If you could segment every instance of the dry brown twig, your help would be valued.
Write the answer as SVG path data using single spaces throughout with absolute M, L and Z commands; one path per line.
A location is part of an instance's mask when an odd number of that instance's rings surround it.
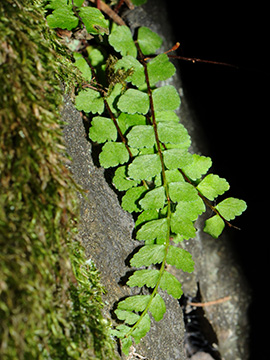
M 119 25 L 126 25 L 126 24 L 123 20 L 116 12 L 112 10 L 110 6 L 109 6 L 101 0 L 100 0 L 99 5 L 99 9 L 105 13 L 107 15 L 116 23 Z M 96 3 L 96 0 L 89 0 L 93 3 Z
M 202 303 L 201 302 L 195 303 L 197 302 L 188 302 L 188 306 L 189 305 L 197 307 L 203 307 L 210 306 L 223 303 L 230 300 L 231 298 L 231 296 L 227 296 L 216 300 L 211 301 Z

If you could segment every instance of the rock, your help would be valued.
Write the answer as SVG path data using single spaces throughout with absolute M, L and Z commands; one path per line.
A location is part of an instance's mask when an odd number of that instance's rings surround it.
M 189 359 L 192 360 L 214 360 L 212 356 L 207 353 L 201 352 L 199 352 L 195 354 Z
M 131 215 L 122 210 L 117 197 L 106 181 L 104 175 L 104 170 L 95 166 L 92 159 L 92 150 L 91 145 L 86 138 L 86 133 L 80 113 L 75 109 L 70 99 L 66 95 L 64 107 L 62 111 L 62 117 L 66 124 L 63 131 L 67 150 L 73 161 L 69 165 L 75 181 L 85 190 L 85 194 L 79 194 L 81 206 L 81 214 L 78 238 L 84 244 L 87 256 L 93 261 L 101 274 L 101 281 L 106 291 L 104 297 L 105 309 L 104 307 L 105 316 L 112 317 L 112 312 L 119 300 L 134 293 L 131 288 L 122 285 L 122 279 L 131 270 L 127 260 L 136 247 L 141 244 L 132 238 L 134 223 Z M 163 319 L 159 322 L 152 321 L 152 326 L 150 331 L 136 347 L 136 352 L 151 360 L 178 359 L 185 359 L 183 347 L 184 329 L 182 313 L 177 301 L 164 292 L 162 294 L 167 310 Z

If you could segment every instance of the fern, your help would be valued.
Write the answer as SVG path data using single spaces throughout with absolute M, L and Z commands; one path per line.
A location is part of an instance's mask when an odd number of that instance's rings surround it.
M 106 168 L 116 168 L 112 182 L 117 190 L 124 192 L 122 199 L 122 208 L 131 213 L 137 213 L 136 230 L 136 239 L 145 243 L 131 259 L 130 265 L 138 269 L 131 275 L 127 283 L 131 287 L 149 287 L 150 295 L 137 295 L 129 297 L 119 302 L 115 313 L 121 322 L 112 332 L 116 336 L 121 339 L 123 353 L 128 354 L 133 339 L 138 344 L 150 329 L 150 313 L 156 321 L 161 320 L 166 310 L 165 303 L 159 293 L 160 288 L 178 300 L 182 294 L 181 284 L 167 269 L 167 265 L 171 265 L 186 272 L 193 272 L 194 263 L 190 254 L 178 245 L 181 241 L 196 237 L 195 223 L 199 216 L 206 211 L 206 207 L 210 207 L 214 214 L 205 223 L 204 231 L 218 239 L 227 224 L 246 209 L 246 203 L 242 200 L 230 197 L 213 206 L 212 201 L 230 189 L 227 181 L 214 174 L 207 174 L 212 165 L 211 158 L 188 152 L 192 140 L 175 112 L 181 101 L 177 90 L 172 86 L 156 87 L 159 82 L 169 79 L 175 72 L 175 68 L 166 54 L 155 55 L 162 42 L 159 36 L 146 27 L 139 28 L 135 42 L 128 27 L 115 25 L 108 39 L 107 52 L 117 54 L 116 58 L 108 57 L 107 63 L 100 48 L 88 47 L 88 59 L 84 60 L 76 55 L 76 64 L 87 81 L 76 97 L 76 106 L 78 110 L 93 114 L 89 136 L 92 141 L 103 145 L 99 157 L 100 165 Z M 107 28 L 101 13 L 84 24 L 94 36 L 96 28 L 104 35 Z M 83 21 L 83 13 L 92 14 L 93 8 L 86 7 L 78 10 Z M 56 17 L 55 9 L 51 16 Z M 90 61 L 91 69 L 86 67 Z M 67 4 L 68 12 L 72 10 Z

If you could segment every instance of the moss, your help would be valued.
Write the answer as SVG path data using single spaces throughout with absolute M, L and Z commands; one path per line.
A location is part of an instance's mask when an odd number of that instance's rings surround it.
M 93 265 L 85 261 L 83 247 L 73 239 L 73 235 L 76 224 L 76 189 L 63 161 L 66 156 L 62 142 L 61 125 L 58 109 L 62 101 L 62 94 L 59 85 L 59 78 L 69 79 L 69 63 L 63 58 L 64 51 L 51 35 L 43 16 L 42 1 L 15 0 L 7 0 L 0 3 L 0 77 L 1 81 L 0 96 L 2 103 L 0 114 L 1 131 L 0 136 L 0 324 L 0 359 L 113 359 L 113 346 L 108 333 L 108 327 L 101 314 L 102 305 L 101 298 L 102 290 L 97 272 Z

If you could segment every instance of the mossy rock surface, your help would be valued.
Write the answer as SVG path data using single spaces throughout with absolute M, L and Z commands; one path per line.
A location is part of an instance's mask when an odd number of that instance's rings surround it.
M 62 92 L 59 79 L 70 77 L 69 72 L 68 56 L 54 39 L 46 24 L 43 12 L 44 1 L 14 1 L 8 0 L 0 3 L 0 77 L 1 81 L 0 140 L 0 286 L 0 359 L 113 359 L 113 345 L 108 332 L 108 325 L 101 314 L 102 304 L 101 296 L 103 291 L 99 281 L 99 276 L 93 264 L 86 262 L 83 249 L 79 242 L 73 240 L 73 233 L 76 227 L 77 208 L 76 201 L 76 187 L 65 165 L 66 154 L 62 139 L 62 124 L 58 110 L 62 100 Z

